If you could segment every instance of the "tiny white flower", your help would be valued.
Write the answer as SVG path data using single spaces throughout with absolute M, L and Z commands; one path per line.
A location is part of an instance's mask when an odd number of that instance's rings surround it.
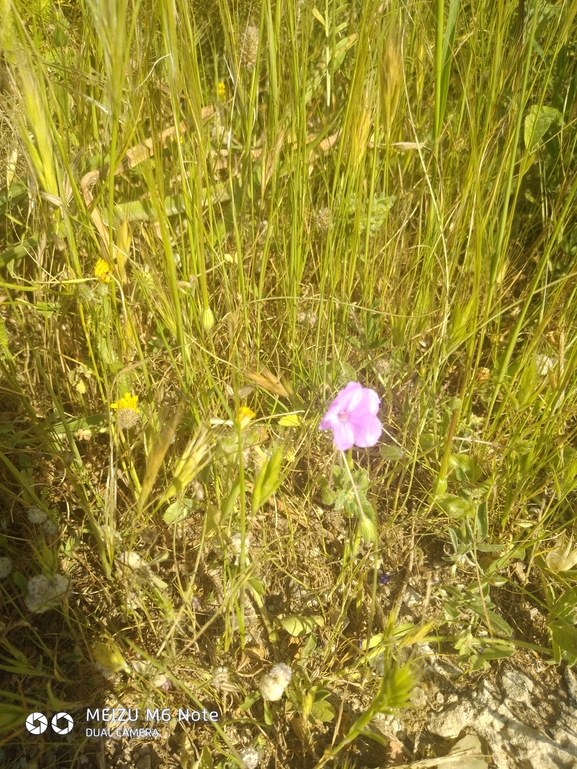
M 28 510 L 27 515 L 29 521 L 33 524 L 37 525 L 42 524 L 46 521 L 48 517 L 46 513 L 39 508 L 33 507 Z
M 565 535 L 563 532 L 557 540 L 556 545 L 547 555 L 545 560 L 548 567 L 552 571 L 556 573 L 573 569 L 577 562 L 577 547 L 574 547 L 571 541 L 567 543 L 565 540 Z
M 8 576 L 11 572 L 13 567 L 13 563 L 11 558 L 7 556 L 2 556 L 0 559 L 0 579 L 3 579 Z
M 214 688 L 219 689 L 225 686 L 229 683 L 229 675 L 227 667 L 219 666 L 214 669 L 212 678 L 210 682 Z
M 281 699 L 292 678 L 292 671 L 290 667 L 283 663 L 278 663 L 272 667 L 270 671 L 262 676 L 259 689 L 264 700 L 269 701 L 277 701 Z
M 230 542 L 230 547 L 232 551 L 235 555 L 240 555 L 241 551 L 242 543 L 242 537 L 240 533 L 236 533 L 231 537 Z M 245 552 L 248 552 L 250 543 L 250 539 L 249 535 L 246 535 L 245 540 Z
M 556 359 L 546 355 L 542 354 L 538 354 L 536 357 L 536 368 L 538 376 L 546 377 L 550 372 L 554 373 L 558 363 Z
M 257 769 L 259 762 L 259 755 L 257 751 L 252 747 L 248 747 L 240 751 L 240 755 L 245 764 L 248 769 Z

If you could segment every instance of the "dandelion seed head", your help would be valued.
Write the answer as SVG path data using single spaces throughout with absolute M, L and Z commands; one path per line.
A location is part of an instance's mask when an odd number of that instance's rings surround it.
M 43 613 L 54 608 L 65 599 L 70 587 L 70 579 L 58 573 L 51 579 L 42 574 L 32 577 L 28 582 L 27 589 L 27 593 L 24 600 L 29 610 L 33 613 Z
M 259 755 L 257 751 L 252 747 L 247 747 L 240 751 L 240 755 L 245 764 L 248 769 L 257 769 L 259 762 Z
M 27 516 L 29 521 L 33 524 L 38 525 L 42 524 L 46 521 L 48 517 L 46 513 L 42 509 L 35 507 L 31 507 L 27 512 Z
M 52 520 L 48 519 L 42 523 L 41 526 L 44 532 L 47 537 L 52 537 L 56 536 L 58 532 L 58 527 Z
M 290 667 L 283 663 L 278 663 L 272 667 L 270 671 L 262 676 L 259 688 L 263 699 L 267 701 L 277 701 L 281 699 L 292 678 L 292 671 Z

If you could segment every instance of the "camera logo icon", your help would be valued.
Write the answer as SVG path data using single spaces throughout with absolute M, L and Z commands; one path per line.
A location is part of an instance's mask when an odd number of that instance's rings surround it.
M 51 723 L 52 729 L 56 734 L 65 735 L 71 732 L 74 724 L 73 718 L 67 712 L 59 712 L 52 718 Z
M 48 719 L 43 713 L 37 712 L 32 712 L 26 719 L 25 725 L 28 732 L 34 735 L 40 735 L 44 733 L 48 727 Z M 52 717 L 51 722 L 52 729 L 56 734 L 63 735 L 67 735 L 72 731 L 74 724 L 72 716 L 65 712 L 59 712 Z
M 40 735 L 44 733 L 48 726 L 48 720 L 44 714 L 38 712 L 34 712 L 29 714 L 25 721 L 26 728 L 32 735 Z

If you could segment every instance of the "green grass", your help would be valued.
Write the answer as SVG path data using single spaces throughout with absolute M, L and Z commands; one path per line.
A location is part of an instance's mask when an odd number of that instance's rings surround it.
M 389 757 L 387 740 L 364 733 L 375 714 L 407 706 L 425 638 L 474 676 L 529 648 L 554 664 L 577 661 L 577 632 L 571 622 L 577 587 L 572 547 L 577 479 L 576 167 L 577 3 L 342 2 L 264 3 L 98 0 L 63 3 L 4 1 L 0 5 L 0 441 L 1 551 L 14 565 L 3 581 L 1 749 L 10 766 L 24 757 L 38 766 L 71 766 L 100 749 L 77 728 L 71 740 L 30 737 L 22 725 L 27 712 L 69 710 L 82 727 L 86 707 L 195 708 L 209 705 L 221 714 L 218 724 L 165 725 L 154 745 L 166 766 L 242 767 L 240 751 L 253 745 L 263 766 L 383 766 Z M 318 423 L 332 397 L 351 379 L 378 391 L 385 430 L 378 446 L 338 457 Z M 44 613 L 31 612 L 27 584 L 36 575 L 69 577 L 70 593 Z M 291 666 L 294 676 L 281 701 L 265 703 L 258 691 L 261 674 L 280 661 Z M 412 614 L 401 600 L 410 584 L 424 599 Z M 29 522 L 30 507 L 42 509 L 53 525 Z M 243 405 L 256 415 L 247 427 L 236 417 Z M 225 685 L 214 678 L 218 666 L 229 668 Z M 536 607 L 538 622 L 520 606 Z M 568 551 L 553 550 L 564 535 Z

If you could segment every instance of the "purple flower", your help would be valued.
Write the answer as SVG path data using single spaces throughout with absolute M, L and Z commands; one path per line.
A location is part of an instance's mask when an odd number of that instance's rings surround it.
M 382 432 L 382 426 L 380 420 L 376 417 L 380 404 L 379 398 L 375 390 L 364 388 L 357 382 L 349 382 L 345 388 L 341 391 L 330 405 L 319 426 L 319 430 L 331 429 L 333 433 L 334 444 L 338 450 L 345 451 L 353 446 L 362 447 L 375 446 Z

